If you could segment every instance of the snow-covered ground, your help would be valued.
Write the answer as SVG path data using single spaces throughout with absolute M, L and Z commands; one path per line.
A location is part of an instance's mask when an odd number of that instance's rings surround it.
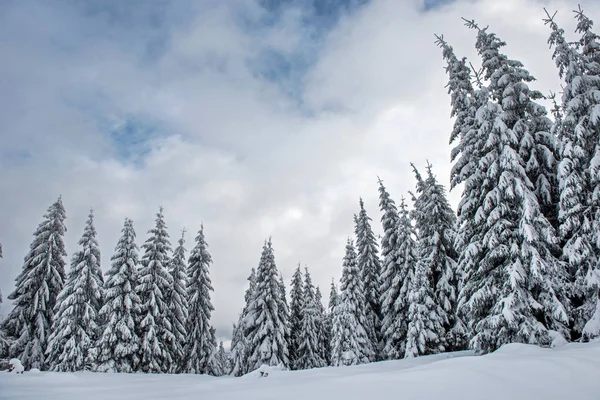
M 0 373 L 0 399 L 90 400 L 107 399 L 147 400 L 156 399 L 199 399 L 216 400 L 221 399 L 334 400 L 392 399 L 499 400 L 572 399 L 585 400 L 600 399 L 600 341 L 586 344 L 571 344 L 555 349 L 542 349 L 537 347 L 515 344 L 505 346 L 493 354 L 477 357 L 465 352 L 341 368 L 326 368 L 304 371 L 271 371 L 267 378 L 259 378 L 256 372 L 240 378 L 223 377 L 219 378 L 195 375 L 169 375 L 27 372 L 23 375 Z

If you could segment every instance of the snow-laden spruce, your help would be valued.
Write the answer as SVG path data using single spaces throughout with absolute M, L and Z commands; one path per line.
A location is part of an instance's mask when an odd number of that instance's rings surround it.
M 4 328 L 3 326 L 0 326 L 0 358 L 7 358 L 8 356 L 9 348 L 10 344 Z M 0 242 L 0 259 L 3 257 L 2 252 L 2 245 Z M 1 305 L 3 300 L 1 290 L 0 293 L 0 307 Z
M 64 222 L 66 218 L 66 213 L 60 196 L 57 201 L 48 208 L 43 220 L 34 233 L 34 239 L 25 258 L 22 271 L 16 278 L 16 288 L 7 298 L 13 301 L 14 307 L 4 322 L 4 327 L 8 336 L 12 338 L 10 349 L 10 354 L 18 359 L 29 368 L 47 369 L 46 355 L 47 339 L 50 334 L 56 300 L 63 287 L 65 278 L 65 261 L 66 253 L 63 239 L 66 229 Z
M 344 257 L 339 300 L 334 312 L 333 321 L 332 346 L 332 362 L 333 366 L 354 365 L 370 362 L 374 355 L 374 351 L 366 330 L 367 324 L 365 312 L 365 301 L 364 289 L 360 271 L 357 264 L 357 256 L 352 242 L 349 238 L 346 245 L 346 252 Z
M 465 283 L 460 294 L 459 307 L 474 333 L 471 345 L 478 353 L 493 351 L 503 344 L 513 342 L 549 344 L 549 329 L 564 331 L 569 317 L 561 300 L 561 291 L 564 286 L 565 272 L 562 264 L 553 255 L 557 242 L 552 225 L 543 214 L 538 197 L 542 188 L 538 185 L 543 179 L 545 169 L 530 165 L 538 159 L 531 155 L 526 161 L 520 153 L 524 147 L 538 156 L 546 145 L 546 121 L 543 108 L 534 102 L 538 95 L 528 89 L 526 83 L 533 79 L 518 61 L 509 60 L 498 50 L 505 44 L 493 34 L 487 33 L 487 29 L 478 29 L 477 50 L 482 57 L 485 76 L 490 82 L 489 88 L 490 100 L 477 110 L 476 136 L 479 142 L 475 146 L 481 156 L 475 174 L 482 175 L 477 179 L 482 183 L 477 191 L 468 193 L 474 197 L 460 203 L 476 210 L 470 225 L 458 228 L 467 230 L 462 236 L 466 241 L 459 269 L 464 272 Z M 538 172 L 538 179 L 530 180 Z
M 284 310 L 280 310 L 283 304 L 281 286 L 278 280 L 278 272 L 275 262 L 271 239 L 265 242 L 256 275 L 255 289 L 246 315 L 244 319 L 246 342 L 247 365 L 249 371 L 255 370 L 263 364 L 274 366 L 280 365 L 285 368 L 289 368 L 289 359 L 287 338 L 289 334 L 284 315 Z
M 247 338 L 245 335 L 245 331 L 246 327 L 245 322 L 256 287 L 256 273 L 254 268 L 252 268 L 251 273 L 247 279 L 249 282 L 249 286 L 245 293 L 245 305 L 238 319 L 238 323 L 233 325 L 233 329 L 231 347 L 231 367 L 230 374 L 236 376 L 240 376 L 248 372 L 248 364 L 247 360 L 248 356 L 247 345 Z
M 93 212 L 90 211 L 82 237 L 79 241 L 80 249 L 73 254 L 70 269 L 64 286 L 58 297 L 51 332 L 49 338 L 46 352 L 48 364 L 53 371 L 69 372 L 94 369 L 97 365 L 98 353 L 96 345 L 101 329 L 99 313 L 103 305 L 103 279 L 100 261 L 100 252 L 95 230 Z
M 210 324 L 211 314 L 214 309 L 211 300 L 212 283 L 209 274 L 210 265 L 212 260 L 204 234 L 204 229 L 202 225 L 195 239 L 196 243 L 190 254 L 187 272 L 188 280 L 187 293 L 189 304 L 189 310 L 187 324 L 187 346 L 185 352 L 186 359 L 184 371 L 189 373 L 221 375 L 220 368 L 214 356 L 216 349 L 216 338 Z
M 322 301 L 322 294 L 318 285 L 315 291 L 315 295 L 317 307 L 317 326 L 319 346 L 319 353 L 325 365 L 330 365 L 330 355 L 331 351 L 330 347 L 331 343 L 331 321 L 328 316 Z
M 304 300 L 302 274 L 300 267 L 299 263 L 292 277 L 292 280 L 290 294 L 291 299 L 290 308 L 290 332 L 289 351 L 290 365 L 292 369 L 296 369 L 297 367 L 296 363 L 298 358 L 298 349 L 300 342 L 300 332 L 302 328 L 302 309 L 304 305 Z
M 381 266 L 377 241 L 371 227 L 371 223 L 372 219 L 368 216 L 364 206 L 364 202 L 361 197 L 359 201 L 360 209 L 359 214 L 355 216 L 355 230 L 357 255 L 357 261 L 364 287 L 366 303 L 365 304 L 365 312 L 367 320 L 367 332 L 375 353 L 371 361 L 379 360 L 381 339 L 381 316 L 380 293 L 380 284 L 379 279 L 381 272 Z
M 289 363 L 289 352 L 290 332 L 289 328 L 290 310 L 287 300 L 287 296 L 285 284 L 283 274 L 279 271 L 279 281 L 278 281 L 280 292 L 278 299 L 279 301 L 278 309 L 280 314 L 280 320 L 282 321 L 285 328 L 285 341 L 287 348 L 286 348 L 288 356 L 288 364 L 287 368 L 290 368 Z M 273 257 L 273 254 L 270 255 Z M 273 262 L 274 264 L 274 257 Z
M 137 279 L 137 270 L 139 261 L 138 248 L 135 242 L 136 236 L 132 220 L 126 217 L 121 237 L 116 245 L 114 254 L 111 258 L 111 267 L 108 272 L 104 286 L 104 304 L 99 313 L 100 319 L 103 323 L 102 331 L 98 343 L 98 370 L 104 372 L 131 372 L 137 369 L 139 362 L 139 351 L 140 339 L 137 334 L 137 324 L 141 310 L 141 302 L 135 290 Z
M 383 260 L 380 278 L 380 289 L 382 318 L 383 357 L 389 359 L 398 359 L 404 357 L 406 341 L 409 286 L 413 276 L 416 262 L 415 243 L 415 234 L 404 199 L 402 199 L 399 211 L 380 179 L 379 183 L 380 207 L 383 214 L 381 219 L 384 232 L 382 243 L 382 250 Z
M 174 373 L 180 373 L 184 368 L 185 357 L 189 354 L 185 350 L 188 343 L 188 332 L 186 328 L 188 321 L 188 273 L 185 258 L 185 230 L 184 230 L 173 253 L 173 256 L 169 266 L 169 271 L 172 279 L 173 285 L 168 295 L 168 301 L 169 317 L 171 322 L 173 337 L 173 341 L 169 343 L 169 349 L 172 361 L 169 372 Z
M 454 248 L 455 234 L 455 216 L 447 200 L 444 187 L 437 182 L 430 164 L 427 164 L 427 176 L 424 180 L 413 164 L 413 168 L 417 182 L 417 196 L 414 200 L 413 216 L 418 234 L 417 249 L 417 270 L 425 276 L 419 276 L 412 287 L 410 297 L 409 324 L 406 353 L 413 356 L 434 353 L 463 347 L 464 343 L 456 343 L 450 329 L 454 327 L 454 318 L 457 294 L 456 263 L 457 255 Z M 426 321 L 421 325 L 413 319 L 424 316 L 433 321 Z M 428 339 L 416 346 L 415 334 Z M 423 284 L 428 285 L 432 291 L 419 287 Z M 427 329 L 426 333 L 414 332 L 421 328 Z M 433 295 L 433 304 L 429 304 L 429 294 Z
M 222 373 L 219 375 L 226 375 L 231 368 L 231 362 L 230 358 L 226 352 L 224 348 L 224 346 L 223 341 L 220 341 L 216 355 L 216 360 Z
M 172 363 L 171 356 L 167 346 L 174 340 L 169 314 L 169 309 L 167 301 L 167 297 L 173 285 L 172 278 L 167 269 L 171 248 L 163 213 L 162 206 L 157 214 L 155 227 L 147 232 L 151 235 L 142 246 L 144 251 L 139 272 L 138 285 L 136 289 L 142 303 L 141 308 L 141 318 L 139 326 L 140 344 L 140 371 L 155 373 L 162 372 L 168 372 Z
M 305 271 L 305 279 L 303 291 L 304 295 L 304 300 L 301 315 L 301 329 L 299 338 L 298 357 L 296 365 L 296 369 L 308 369 L 322 367 L 326 365 L 324 360 L 321 355 L 320 346 L 320 327 L 322 323 L 320 320 L 320 309 L 313 284 L 307 268 Z
M 597 35 L 591 30 L 593 23 L 581 10 L 575 14 L 578 21 L 577 31 L 582 36 L 579 42 L 580 51 L 565 39 L 564 32 L 550 16 L 545 21 L 552 30 L 548 43 L 555 48 L 553 56 L 564 84 L 561 107 L 562 117 L 557 129 L 561 147 L 561 159 L 558 170 L 560 198 L 559 206 L 560 232 L 563 242 L 563 258 L 568 261 L 573 281 L 572 296 L 575 304 L 581 304 L 574 312 L 573 339 L 583 336 L 584 340 L 600 336 L 600 303 L 598 299 L 598 290 L 600 283 L 600 269 L 598 265 L 599 250 L 597 245 L 599 220 L 598 215 L 593 211 L 600 182 L 598 175 L 598 162 L 600 155 L 598 148 L 600 137 L 600 99 L 596 94 L 600 88 L 599 72 L 597 62 L 600 56 L 600 44 Z

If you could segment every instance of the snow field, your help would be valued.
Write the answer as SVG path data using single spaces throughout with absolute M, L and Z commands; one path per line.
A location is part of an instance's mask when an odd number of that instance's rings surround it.
M 92 400 L 107 399 L 141 400 L 178 399 L 182 400 L 203 399 L 217 400 L 225 399 L 264 400 L 268 399 L 305 400 L 335 399 L 354 400 L 372 399 L 473 400 L 512 400 L 559 399 L 598 400 L 600 395 L 600 341 L 583 344 L 575 343 L 552 349 L 545 349 L 534 346 L 514 344 L 504 346 L 496 352 L 485 356 L 473 356 L 467 351 L 348 367 L 334 367 L 297 371 L 279 371 L 275 368 L 264 368 L 270 376 L 260 379 L 260 372 L 255 371 L 240 378 L 198 375 L 142 374 L 66 373 L 44 372 L 34 374 L 27 372 L 23 375 L 0 373 L 0 399 Z

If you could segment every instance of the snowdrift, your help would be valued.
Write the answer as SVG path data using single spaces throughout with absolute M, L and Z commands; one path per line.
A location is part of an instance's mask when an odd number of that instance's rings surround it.
M 212 400 L 227 399 L 261 400 L 268 399 L 305 400 L 335 399 L 352 400 L 374 399 L 473 400 L 513 400 L 558 399 L 598 400 L 600 396 L 600 341 L 584 344 L 572 344 L 552 349 L 516 344 L 506 345 L 493 354 L 478 357 L 466 352 L 451 353 L 404 360 L 382 362 L 352 367 L 335 368 L 331 367 L 304 371 L 283 371 L 276 368 L 265 368 L 269 376 L 262 377 L 256 371 L 241 378 L 225 377 L 218 378 L 196 375 L 108 374 L 86 372 L 76 373 L 27 372 L 23 375 L 0 373 L 0 399 L 90 400 L 109 399 L 139 400 L 178 399 L 208 399 Z

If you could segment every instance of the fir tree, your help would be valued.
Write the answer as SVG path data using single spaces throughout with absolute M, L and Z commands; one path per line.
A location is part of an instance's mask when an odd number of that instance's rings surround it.
M 446 338 L 446 332 L 449 333 L 454 324 L 457 284 L 455 271 L 457 255 L 453 246 L 455 238 L 455 217 L 446 198 L 444 187 L 438 183 L 428 163 L 427 170 L 428 176 L 424 180 L 413 164 L 413 168 L 417 181 L 417 197 L 414 197 L 414 209 L 413 213 L 418 235 L 417 250 L 419 267 L 425 272 L 424 281 L 420 284 L 427 284 L 433 295 L 433 304 L 429 305 L 425 302 L 417 305 L 422 311 L 414 310 L 413 301 L 423 301 L 430 292 L 415 285 L 411 291 L 411 307 L 413 311 L 409 310 L 409 314 L 416 318 L 427 314 L 433 321 L 431 327 L 422 326 L 428 330 L 428 334 L 422 335 L 429 339 L 418 346 L 419 352 L 415 354 L 415 346 L 407 349 L 407 354 L 417 355 L 433 353 L 457 347 L 452 337 Z M 409 334 L 408 343 L 413 344 L 415 332 L 420 327 L 415 323 L 409 327 Z M 424 315 L 414 315 L 420 312 Z M 434 327 L 440 330 L 434 331 Z M 446 339 L 450 339 L 448 344 Z
M 98 356 L 96 344 L 100 331 L 99 312 L 103 305 L 103 278 L 100 263 L 100 252 L 93 220 L 93 213 L 91 210 L 82 237 L 78 243 L 82 248 L 72 256 L 71 266 L 65 284 L 58 297 L 52 327 L 52 332 L 49 337 L 46 354 L 52 370 L 61 372 L 87 370 L 93 369 L 96 365 Z
M 189 278 L 187 293 L 189 301 L 189 314 L 187 327 L 188 345 L 185 353 L 187 357 L 185 371 L 189 373 L 208 374 L 215 375 L 219 374 L 215 367 L 216 360 L 214 358 L 216 343 L 216 338 L 210 324 L 211 314 L 214 310 L 210 293 L 213 289 L 209 274 L 209 270 L 212 258 L 208 251 L 208 245 L 205 239 L 203 225 L 196 236 L 196 244 L 189 257 L 187 274 Z
M 548 41 L 550 45 L 555 47 L 553 57 L 559 70 L 559 75 L 565 82 L 562 99 L 562 109 L 563 113 L 557 133 L 561 143 L 561 159 L 558 171 L 560 198 L 560 232 L 563 242 L 563 258 L 568 262 L 573 280 L 571 295 L 575 307 L 573 333 L 574 338 L 581 336 L 586 340 L 600 335 L 600 303 L 598 299 L 598 288 L 600 284 L 600 270 L 598 266 L 598 215 L 594 210 L 598 201 L 598 171 L 600 128 L 596 110 L 600 101 L 595 94 L 600 88 L 598 77 L 600 73 L 597 62 L 600 54 L 598 36 L 591 31 L 593 24 L 580 9 L 575 15 L 578 21 L 577 32 L 583 36 L 577 45 L 582 49 L 579 53 L 577 48 L 566 41 L 564 33 L 549 14 L 545 23 L 551 26 L 552 32 Z
M 582 35 L 579 43 L 581 50 L 581 58 L 586 90 L 585 98 L 583 99 L 587 112 L 585 116 L 577 121 L 576 130 L 584 136 L 591 137 L 594 147 L 589 167 L 590 182 L 593 189 L 592 194 L 592 204 L 595 211 L 593 229 L 595 235 L 596 255 L 600 254 L 600 213 L 599 209 L 600 203 L 600 97 L 598 93 L 600 86 L 600 36 L 592 31 L 593 23 L 580 8 L 576 13 L 576 18 L 578 22 L 576 31 Z M 600 265 L 597 261 L 593 266 L 586 265 L 577 269 L 575 286 L 582 295 L 583 304 L 578 308 L 577 316 L 580 322 L 586 321 L 582 331 L 582 339 L 586 341 L 600 336 Z
M 45 352 L 53 318 L 57 297 L 63 286 L 65 278 L 65 260 L 66 254 L 63 239 L 66 229 L 64 222 L 66 215 L 61 196 L 57 201 L 49 207 L 43 221 L 34 232 L 34 239 L 25 258 L 22 272 L 16 277 L 16 288 L 7 298 L 13 300 L 14 308 L 9 314 L 4 324 L 8 336 L 14 338 L 10 347 L 10 354 L 14 357 L 19 358 L 23 365 L 32 368 L 46 369 L 48 365 L 45 356 Z
M 539 197 L 543 188 L 538 183 L 544 179 L 553 149 L 547 148 L 546 160 L 541 160 L 548 137 L 545 112 L 534 100 L 539 97 L 538 92 L 530 91 L 526 83 L 533 79 L 522 67 L 521 62 L 509 60 L 498 50 L 505 44 L 484 29 L 479 29 L 476 48 L 482 57 L 485 76 L 490 82 L 489 88 L 490 98 L 500 103 L 488 102 L 477 111 L 477 134 L 481 156 L 477 173 L 482 183 L 477 195 L 462 203 L 476 209 L 473 222 L 467 229 L 466 251 L 460 261 L 465 280 L 459 305 L 475 334 L 470 344 L 478 353 L 493 351 L 504 343 L 517 342 L 545 344 L 549 341 L 548 328 L 557 329 L 566 324 L 567 314 L 557 292 L 564 277 L 563 265 L 552 255 L 557 242 L 551 222 L 543 215 Z
M 230 359 L 226 352 L 224 348 L 223 341 L 219 341 L 219 346 L 217 352 L 216 359 L 222 373 L 219 375 L 224 375 L 228 373 L 229 370 L 230 372 L 231 367 L 230 363 Z
M 232 365 L 230 373 L 235 376 L 240 376 L 248 372 L 248 365 L 247 360 L 248 356 L 247 347 L 247 339 L 245 335 L 245 322 L 255 290 L 256 284 L 256 275 L 255 270 L 253 267 L 250 275 L 248 278 L 249 286 L 245 294 L 245 305 L 238 320 L 238 323 L 233 325 L 232 341 L 231 346 L 231 363 Z
M 368 362 L 372 359 L 374 352 L 366 330 L 367 323 L 364 310 L 365 306 L 364 288 L 362 282 L 361 275 L 357 265 L 357 256 L 352 241 L 348 239 L 343 265 L 340 300 L 334 312 L 332 342 L 332 362 L 333 366 L 350 365 L 355 365 Z
M 246 347 L 248 367 L 250 371 L 258 368 L 263 364 L 274 366 L 281 365 L 286 369 L 289 365 L 288 344 L 286 340 L 288 334 L 288 328 L 282 318 L 284 314 L 281 308 L 283 302 L 281 298 L 282 291 L 278 278 L 278 272 L 275 263 L 272 245 L 270 239 L 263 247 L 261 258 L 256 274 L 256 286 L 244 322 L 247 341 Z
M 375 352 L 372 362 L 379 358 L 381 338 L 380 339 L 381 323 L 380 288 L 379 279 L 381 272 L 381 267 L 378 252 L 378 245 L 374 234 L 371 227 L 371 218 L 367 215 L 362 197 L 359 202 L 360 206 L 360 212 L 355 218 L 355 224 L 356 246 L 358 254 L 357 260 L 365 291 L 366 307 L 365 312 L 367 319 L 367 332 L 373 348 Z
M 409 297 L 408 328 L 406 340 L 406 344 L 405 357 L 415 357 L 421 355 L 434 354 L 444 350 L 443 346 L 440 340 L 443 329 L 443 321 L 440 316 L 441 312 L 440 307 L 436 304 L 430 282 L 427 262 L 418 261 L 414 278 L 411 283 Z
M 385 208 L 391 216 L 398 215 L 397 230 L 393 230 L 393 226 L 387 225 L 388 238 L 396 238 L 395 261 L 386 263 L 387 268 L 382 271 L 381 279 L 382 287 L 382 308 L 384 317 L 382 323 L 382 332 L 384 339 L 384 356 L 388 359 L 399 359 L 403 357 L 406 351 L 406 338 L 408 327 L 408 321 L 410 284 L 414 278 L 414 273 L 417 261 L 415 237 L 415 233 L 404 198 L 402 197 L 399 211 L 395 211 L 395 206 L 390 198 Z
M 144 372 L 168 372 L 172 362 L 171 356 L 167 346 L 174 341 L 173 331 L 169 316 L 169 306 L 167 302 L 167 297 L 173 285 L 172 278 L 167 269 L 171 248 L 163 213 L 162 206 L 157 214 L 155 227 L 148 232 L 150 236 L 143 245 L 144 252 L 139 273 L 138 285 L 136 290 L 142 302 L 139 332 L 141 341 L 140 350 L 140 370 Z
M 286 352 L 288 355 L 288 369 L 289 367 L 289 354 L 290 332 L 289 326 L 290 316 L 290 309 L 287 300 L 287 295 L 283 276 L 281 272 L 279 272 L 279 283 L 280 295 L 278 298 L 279 303 L 278 308 L 280 315 L 280 320 L 282 321 L 285 328 L 285 343 L 287 347 Z M 274 264 L 274 258 L 273 261 Z
M 296 369 L 296 362 L 298 358 L 298 348 L 300 344 L 300 332 L 302 328 L 302 319 L 301 315 L 304 304 L 304 298 L 302 276 L 300 265 L 298 265 L 292 277 L 291 291 L 290 294 L 291 298 L 290 311 L 290 339 L 289 344 L 290 364 L 293 369 Z
M 174 251 L 173 257 L 170 264 L 170 274 L 172 279 L 173 285 L 168 298 L 168 307 L 172 327 L 173 339 L 169 346 L 172 362 L 170 370 L 171 373 L 179 373 L 185 368 L 184 364 L 188 339 L 188 335 L 186 325 L 189 321 L 188 316 L 188 273 L 185 258 L 184 238 L 185 230 L 184 230 Z
M 329 296 L 328 307 L 325 313 L 323 327 L 324 338 L 323 339 L 324 342 L 323 347 L 325 354 L 322 356 L 325 360 L 327 365 L 332 365 L 332 352 L 333 330 L 333 321 L 334 317 L 335 309 L 339 301 L 338 302 L 339 297 L 337 292 L 337 288 L 333 279 L 332 279 Z
M 98 371 L 109 372 L 130 372 L 135 371 L 139 363 L 139 350 L 140 340 L 137 334 L 137 325 L 141 309 L 141 302 L 135 290 L 137 279 L 137 270 L 139 261 L 138 248 L 135 242 L 136 235 L 134 229 L 132 220 L 126 217 L 122 231 L 122 235 L 115 248 L 115 252 L 111 259 L 111 268 L 108 272 L 104 287 L 105 303 L 99 312 L 100 320 L 104 321 L 103 330 L 98 343 L 99 361 Z
M 305 281 L 303 290 L 304 296 L 304 304 L 302 309 L 301 328 L 298 352 L 297 369 L 308 369 L 321 367 L 325 366 L 325 362 L 321 355 L 320 349 L 319 330 L 320 323 L 319 318 L 319 308 L 313 284 L 307 268 L 305 271 Z
M 328 316 L 322 302 L 322 295 L 319 286 L 316 286 L 315 295 L 317 306 L 317 325 L 319 345 L 319 353 L 321 358 L 324 362 L 324 365 L 330 365 L 330 356 L 331 350 L 330 346 L 331 342 L 331 321 Z
M 8 356 L 9 349 L 10 343 L 3 326 L 0 326 L 0 358 L 7 358 Z M 0 258 L 2 258 L 3 257 L 2 252 L 2 245 L 0 242 Z M 2 294 L 0 291 L 0 307 L 2 303 Z

